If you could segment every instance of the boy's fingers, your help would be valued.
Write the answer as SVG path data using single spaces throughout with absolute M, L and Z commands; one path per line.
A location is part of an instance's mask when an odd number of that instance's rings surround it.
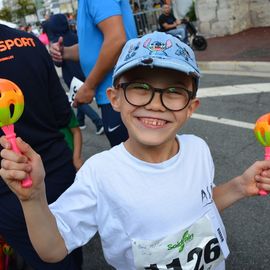
M 270 179 L 270 169 L 266 169 L 268 170 L 263 170 L 261 174 L 261 176 L 265 177 L 269 177 Z
M 261 166 L 260 165 L 261 169 L 266 170 L 270 170 L 270 160 L 264 160 L 259 162 L 262 164 L 260 164 Z
M 6 170 L 20 170 L 28 172 L 32 171 L 31 170 L 31 166 L 29 164 L 23 163 L 14 162 L 9 160 L 2 159 L 1 162 L 1 168 L 5 169 Z
M 1 152 L 1 156 L 3 159 L 19 163 L 23 163 L 27 162 L 28 158 L 11 150 L 3 149 Z
M 37 156 L 39 155 L 31 148 L 29 144 L 25 143 L 19 136 L 17 139 L 17 144 L 23 155 L 24 155 L 30 159 L 31 160 L 32 160 Z
M 259 190 L 263 190 L 269 192 L 270 190 L 270 185 L 269 184 L 261 183 L 257 183 L 256 185 Z
M 0 170 L 0 175 L 5 182 L 10 181 L 21 181 L 27 177 L 27 173 L 23 171 L 17 170 L 6 170 L 2 168 Z
M 7 139 L 6 136 L 1 136 L 0 139 L 0 144 L 3 148 L 8 149 L 12 148 L 11 147 L 11 145 Z

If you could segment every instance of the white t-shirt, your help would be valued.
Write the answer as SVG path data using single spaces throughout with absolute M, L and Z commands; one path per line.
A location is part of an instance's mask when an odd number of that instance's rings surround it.
M 75 182 L 50 208 L 56 218 L 58 227 L 69 252 L 78 247 L 87 243 L 94 235 L 98 231 L 100 235 L 105 259 L 114 267 L 119 270 L 151 269 L 154 265 L 159 269 L 170 269 L 173 262 L 177 267 L 181 262 L 182 270 L 196 269 L 195 264 L 199 266 L 205 263 L 205 270 L 219 256 L 218 263 L 210 269 L 225 269 L 222 253 L 214 240 L 217 230 L 222 240 L 226 243 L 224 226 L 212 199 L 212 192 L 214 172 L 214 167 L 209 148 L 203 140 L 193 135 L 182 135 L 177 137 L 180 145 L 180 151 L 172 158 L 161 163 L 150 163 L 137 159 L 128 152 L 122 143 L 111 149 L 95 155 L 86 161 L 82 168 L 78 171 Z M 214 216 L 215 222 L 210 218 Z

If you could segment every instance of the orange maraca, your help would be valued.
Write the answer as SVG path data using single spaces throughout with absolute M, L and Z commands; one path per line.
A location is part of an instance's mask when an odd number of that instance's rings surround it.
M 11 144 L 13 151 L 17 153 L 21 153 L 16 144 L 16 135 L 14 132 L 14 123 L 19 119 L 23 112 L 24 108 L 24 98 L 22 92 L 18 86 L 10 80 L 4 79 L 0 79 L 0 126 Z M 29 187 L 32 185 L 32 181 L 29 176 L 22 181 L 22 187 Z
M 260 117 L 256 122 L 254 130 L 255 135 L 257 139 L 264 147 L 265 151 L 265 156 L 264 154 L 265 160 L 269 160 L 270 158 L 270 113 L 269 113 Z M 264 196 L 268 194 L 265 190 L 260 190 L 259 194 Z

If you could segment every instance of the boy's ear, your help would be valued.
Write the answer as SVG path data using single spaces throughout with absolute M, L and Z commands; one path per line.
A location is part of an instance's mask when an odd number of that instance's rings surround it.
M 111 87 L 107 89 L 107 96 L 110 101 L 110 102 L 112 106 L 115 111 L 120 112 L 120 92 L 119 90 L 114 88 L 115 87 Z
M 190 105 L 189 103 L 188 112 L 188 117 L 192 117 L 191 116 L 196 110 L 199 106 L 200 104 L 200 100 L 197 98 L 193 99 L 192 98 Z

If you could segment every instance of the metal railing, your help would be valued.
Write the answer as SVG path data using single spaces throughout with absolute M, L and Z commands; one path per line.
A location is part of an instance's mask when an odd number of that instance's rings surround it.
M 146 11 L 141 11 L 134 14 L 134 17 L 136 25 L 138 36 L 141 36 L 147 33 L 149 33 L 159 29 L 159 23 L 158 21 L 159 17 L 162 13 L 162 9 L 160 8 L 158 9 L 153 9 Z

